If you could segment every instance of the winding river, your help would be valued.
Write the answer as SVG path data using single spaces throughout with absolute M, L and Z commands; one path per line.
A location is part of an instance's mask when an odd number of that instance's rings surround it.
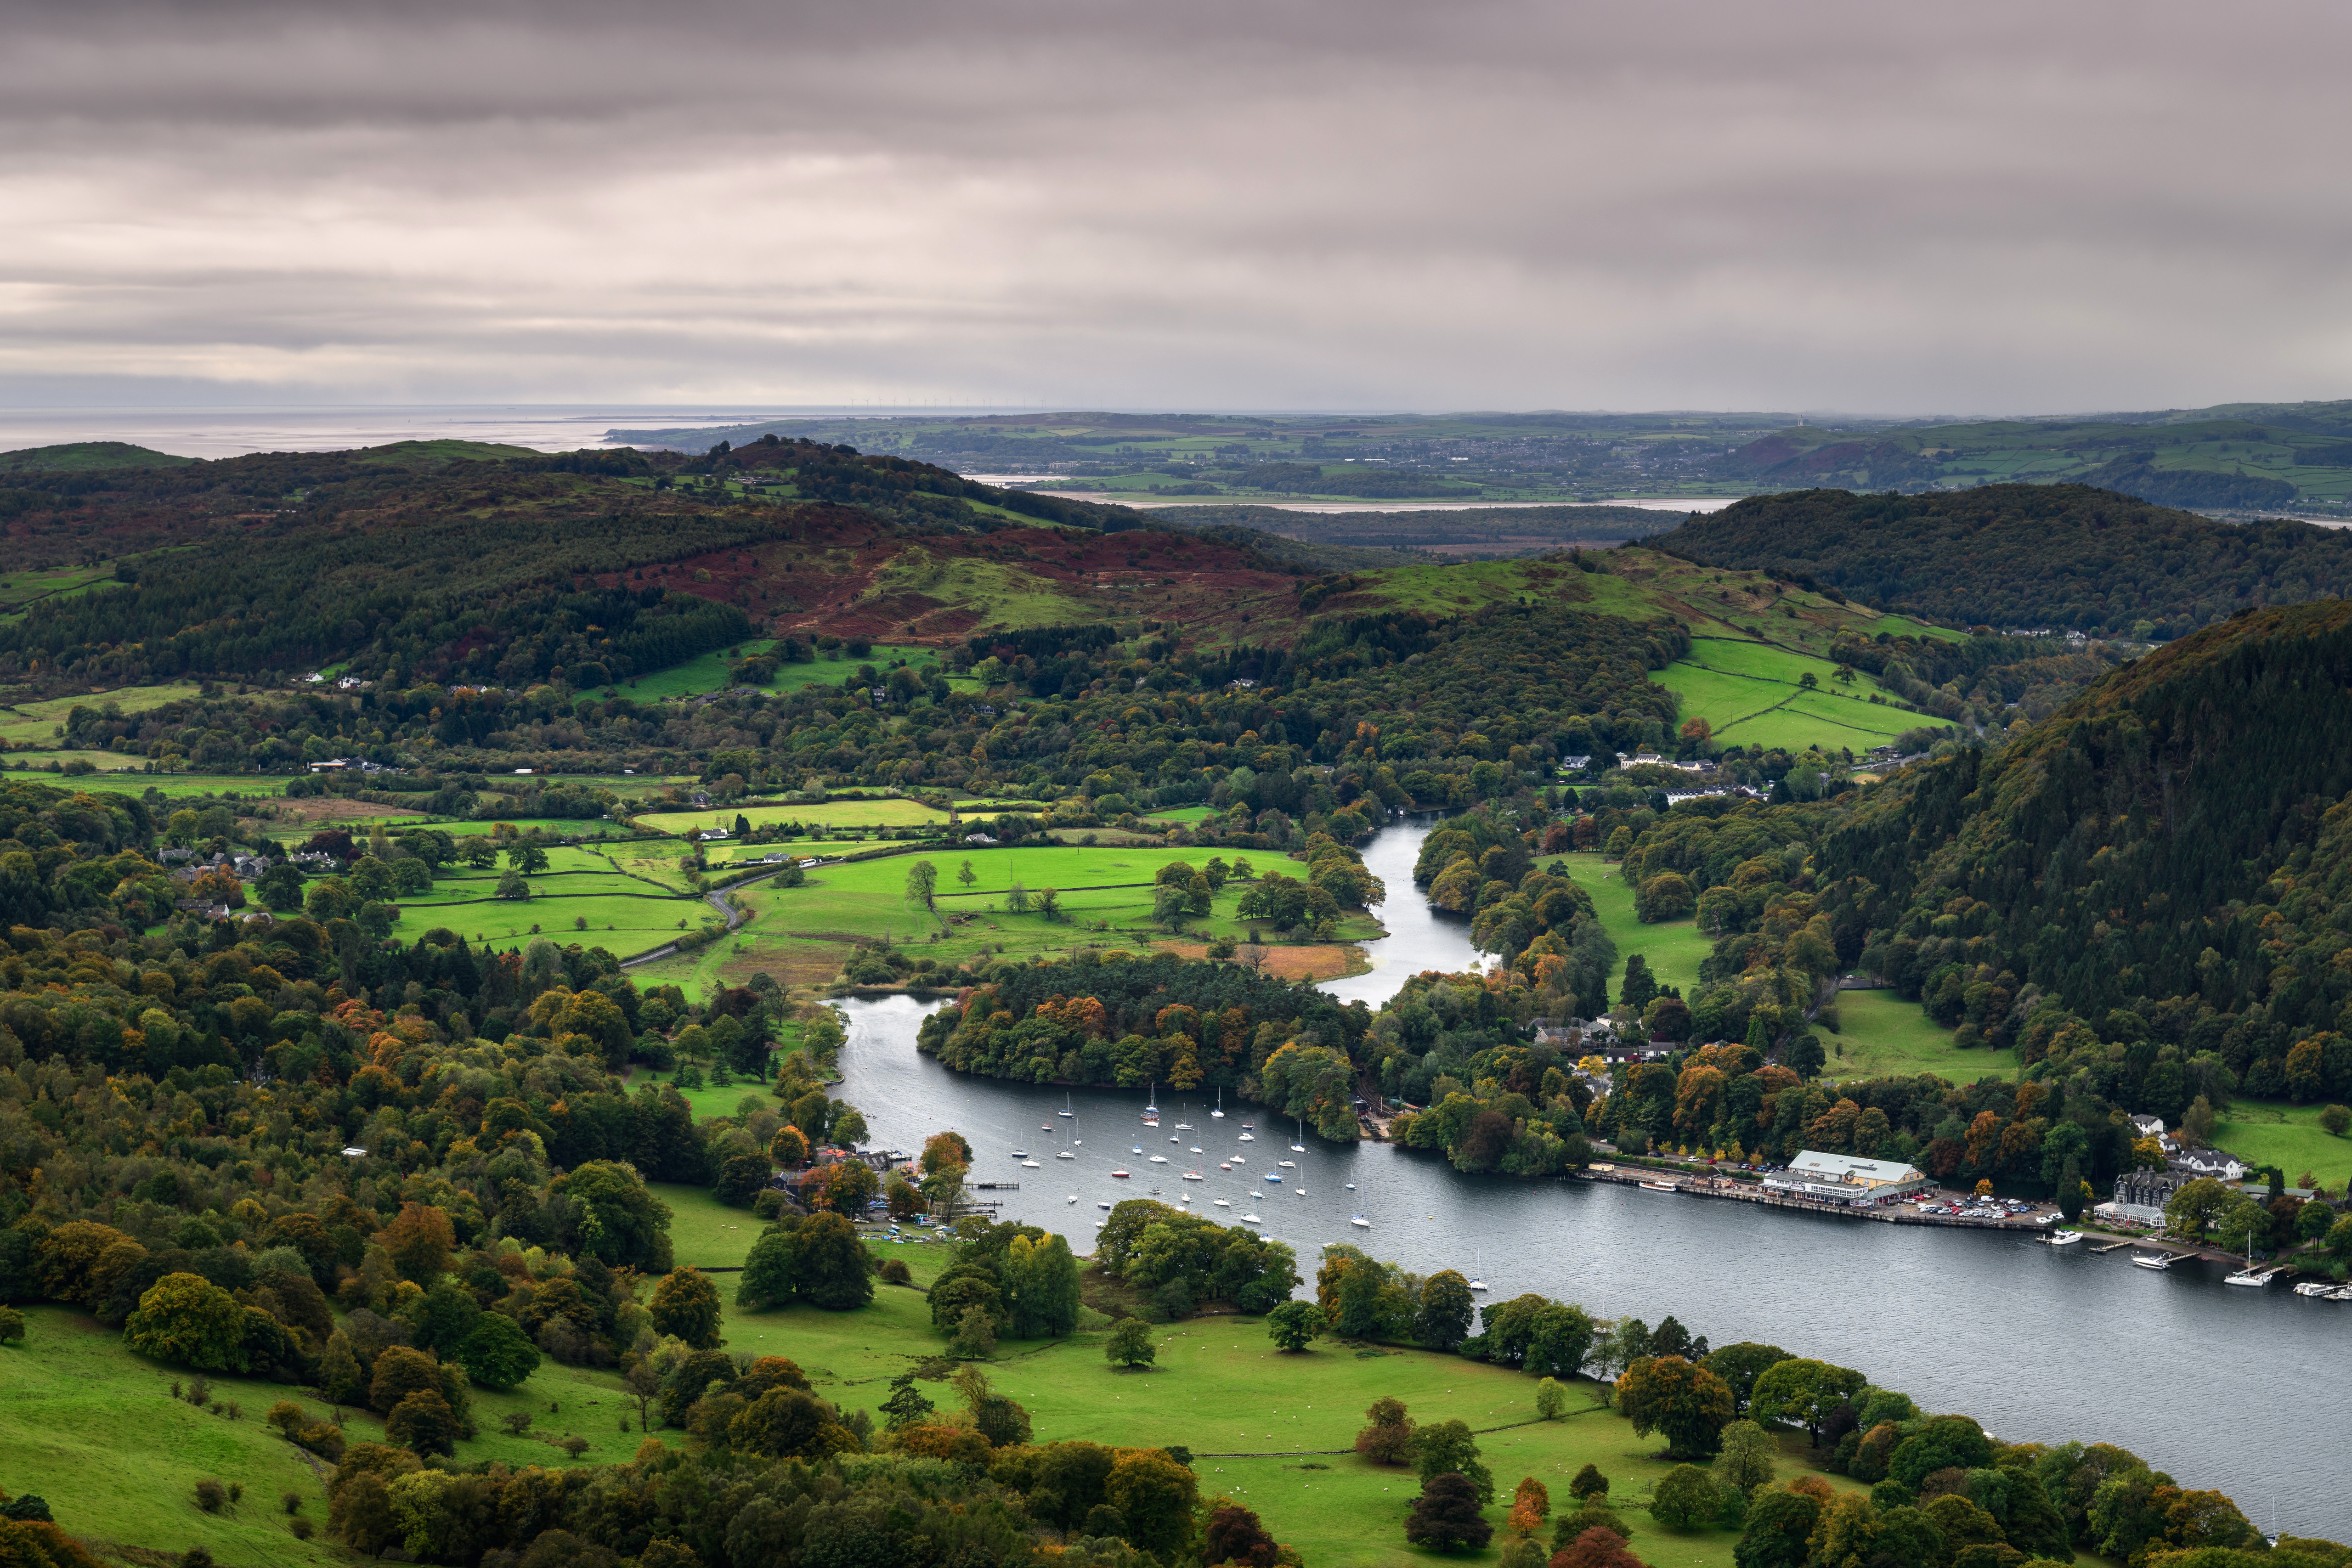
M 2336 1422 L 2352 1405 L 2352 1369 L 2327 1348 L 2352 1334 L 2352 1306 L 2221 1284 L 2221 1270 L 2186 1263 L 2162 1274 L 2130 1268 L 2126 1251 L 2101 1257 L 1999 1233 L 1902 1228 L 1570 1181 L 1530 1185 L 1455 1173 L 1443 1160 L 1383 1145 L 1334 1145 L 1228 1099 L 1223 1118 L 1162 1092 L 1160 1128 L 1139 1125 L 1143 1094 L 1107 1089 L 1075 1092 L 1064 1119 L 1062 1092 L 956 1074 L 914 1049 L 917 1020 L 937 1004 L 893 998 L 849 1002 L 842 1096 L 861 1108 L 877 1145 L 911 1149 L 941 1126 L 958 1129 L 976 1150 L 973 1181 L 1020 1184 L 987 1194 L 1007 1217 L 1064 1231 L 1082 1251 L 1110 1202 L 1154 1192 L 1232 1222 L 1255 1213 L 1265 1232 L 1294 1246 L 1307 1274 L 1321 1246 L 1347 1240 L 1420 1273 L 1450 1267 L 1486 1279 L 1491 1301 L 1528 1291 L 1577 1302 L 1599 1315 L 1675 1316 L 1717 1344 L 1752 1338 L 1858 1368 L 1933 1409 L 1967 1410 L 2004 1439 L 2117 1441 L 2189 1486 L 2224 1490 L 2260 1527 L 2352 1538 L 2352 1493 L 2329 1479 Z M 1391 936 L 1368 946 L 1371 972 L 1326 983 L 1333 994 L 1376 1007 L 1422 968 L 1462 968 L 1474 957 L 1464 923 L 1428 910 L 1412 888 L 1411 871 L 1428 822 L 1382 830 L 1364 857 L 1391 894 L 1381 913 Z M 1202 1181 L 1181 1181 L 1198 1145 Z

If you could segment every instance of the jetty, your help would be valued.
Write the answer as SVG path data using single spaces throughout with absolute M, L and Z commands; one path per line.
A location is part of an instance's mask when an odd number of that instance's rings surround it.
M 1769 1207 L 1895 1224 L 1953 1228 L 1993 1229 L 2024 1233 L 2045 1233 L 2057 1218 L 2055 1209 L 2025 1215 L 1967 1216 L 1919 1212 L 1915 1202 L 1853 1204 L 1766 1189 L 1760 1184 L 1718 1174 L 1694 1176 L 1686 1172 L 1610 1164 L 1593 1166 L 1580 1174 L 1580 1180 L 1662 1190 L 1666 1183 L 1674 1183 L 1678 1195 L 1745 1202 Z

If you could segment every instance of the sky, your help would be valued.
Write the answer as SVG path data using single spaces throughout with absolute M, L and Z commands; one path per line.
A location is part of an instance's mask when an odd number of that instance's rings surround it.
M 1675 3 L 877 0 L 822 6 L 708 0 L 28 0 L 0 63 L 0 406 L 366 403 L 945 403 L 1085 408 L 1795 410 L 1909 416 L 2057 413 L 2352 396 L 2351 11 L 2338 5 Z

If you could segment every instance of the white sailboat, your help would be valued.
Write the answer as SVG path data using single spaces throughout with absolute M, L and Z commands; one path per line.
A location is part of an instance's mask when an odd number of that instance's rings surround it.
M 1159 1108 L 1156 1104 L 1156 1080 L 1148 1086 L 1146 1105 L 1143 1113 L 1146 1117 L 1156 1118 L 1159 1113 Z
M 1179 1123 L 1175 1124 L 1177 1131 L 1181 1132 L 1189 1132 L 1192 1130 L 1192 1124 L 1185 1121 L 1180 1119 Z M 1183 1113 L 1180 1106 L 1180 1118 Z
M 1073 1160 L 1076 1157 L 1070 1148 L 1066 1147 L 1057 1152 L 1056 1156 L 1057 1160 Z
M 1350 1223 L 1354 1228 L 1370 1228 L 1371 1223 L 1367 1217 L 1361 1214 L 1357 1214 L 1351 1217 Z
M 1225 1113 L 1222 1110 L 1222 1089 L 1220 1085 L 1217 1090 L 1217 1102 L 1216 1106 L 1210 1113 L 1213 1119 L 1223 1119 Z
M 1075 1112 L 1071 1105 L 1070 1094 L 1066 1091 L 1066 1107 L 1055 1114 L 1065 1119 L 1074 1117 Z
M 1468 1288 L 1475 1292 L 1486 1292 L 1489 1288 L 1483 1280 L 1482 1251 L 1474 1251 L 1474 1276 L 1468 1283 Z
M 1303 1123 L 1295 1118 L 1296 1138 L 1303 1138 Z M 1295 1141 L 1290 1146 L 1292 1152 L 1305 1152 L 1303 1142 Z

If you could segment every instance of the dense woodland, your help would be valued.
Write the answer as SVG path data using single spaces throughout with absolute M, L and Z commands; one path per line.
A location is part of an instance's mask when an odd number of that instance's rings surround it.
M 1696 515 L 1650 545 L 1702 563 L 1803 576 L 1881 608 L 1906 607 L 1947 623 L 2050 629 L 2138 639 L 2179 637 L 2250 605 L 2288 604 L 2340 594 L 2352 585 L 2352 540 L 2336 529 L 2284 520 L 2231 525 L 2084 485 L 1994 485 L 1945 494 L 1901 496 L 1819 489 L 1749 497 L 1713 514 Z

